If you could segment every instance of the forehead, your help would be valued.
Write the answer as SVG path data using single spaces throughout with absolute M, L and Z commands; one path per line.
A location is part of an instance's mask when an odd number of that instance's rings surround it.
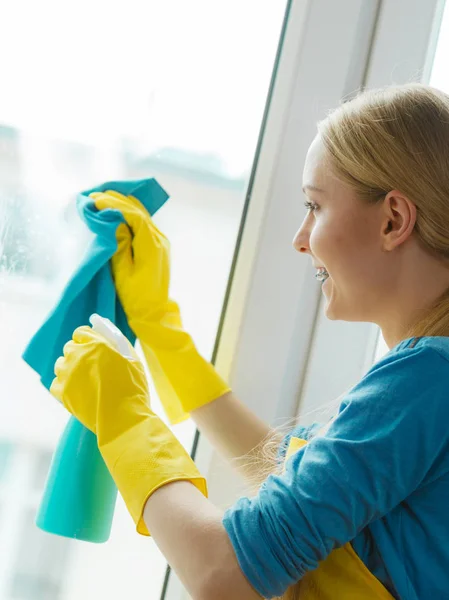
M 321 188 L 325 187 L 325 184 L 330 178 L 328 161 L 326 156 L 324 144 L 322 143 L 321 138 L 317 135 L 310 146 L 305 161 L 303 173 L 303 185 L 308 186 Z
M 325 201 L 328 206 L 332 206 L 335 210 L 342 211 L 357 211 L 362 209 L 364 205 L 358 199 L 356 193 L 343 182 L 338 179 L 334 173 L 324 145 L 319 136 L 317 135 L 310 146 L 306 157 L 303 174 L 303 189 L 306 194 L 316 192 L 321 201 Z

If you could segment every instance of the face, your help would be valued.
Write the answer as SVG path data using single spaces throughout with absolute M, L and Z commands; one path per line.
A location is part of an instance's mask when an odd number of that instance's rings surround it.
M 382 203 L 369 205 L 356 197 L 355 192 L 333 175 L 321 139 L 317 136 L 311 146 L 307 155 L 303 177 L 303 184 L 308 212 L 294 239 L 294 247 L 299 252 L 308 254 L 316 268 L 323 267 L 329 275 L 322 284 L 322 290 L 326 300 L 326 314 L 328 318 L 352 321 L 377 321 L 377 314 L 382 308 L 384 294 L 390 284 L 386 254 L 383 250 L 381 233 L 385 222 Z

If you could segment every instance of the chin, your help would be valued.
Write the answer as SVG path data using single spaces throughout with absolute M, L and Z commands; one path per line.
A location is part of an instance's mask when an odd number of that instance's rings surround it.
M 325 311 L 325 315 L 328 320 L 336 321 L 337 320 L 343 320 L 342 318 L 334 314 L 335 313 L 326 309 Z
M 363 317 L 360 313 L 360 311 L 352 310 L 348 307 L 336 306 L 336 302 L 330 302 L 328 301 L 325 308 L 325 316 L 330 320 L 335 321 L 358 322 L 368 322 L 368 319 Z
M 325 315 L 327 319 L 332 320 L 346 320 L 339 314 L 338 313 L 330 303 L 327 303 L 326 307 L 325 308 Z
M 329 289 L 330 280 L 328 279 L 323 285 L 322 293 L 323 293 L 326 302 L 324 310 L 325 316 L 330 320 L 340 320 L 341 318 L 338 313 L 340 311 L 336 310 L 334 292 L 333 288 Z
M 330 320 L 335 321 L 360 322 L 365 320 L 361 314 L 360 307 L 354 306 L 354 302 L 345 302 L 341 297 L 337 298 L 335 295 L 334 290 L 331 290 L 330 298 L 324 293 L 326 301 L 324 312 L 326 317 Z

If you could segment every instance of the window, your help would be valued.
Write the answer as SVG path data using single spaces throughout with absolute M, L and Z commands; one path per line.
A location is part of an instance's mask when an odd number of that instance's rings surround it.
M 20 540 L 11 573 L 9 592 L 10 598 L 16 600 L 63 600 L 64 582 L 66 574 L 67 564 L 74 542 L 66 540 L 60 537 L 47 535 L 34 525 L 35 510 L 26 508 L 23 512 L 23 517 L 18 535 Z
M 68 417 L 19 358 L 25 345 L 53 305 L 82 252 L 88 237 L 74 210 L 75 193 L 107 180 L 155 176 L 172 197 L 155 219 L 172 241 L 173 265 L 172 294 L 181 304 L 185 324 L 204 356 L 211 356 L 270 82 L 286 5 L 285 1 L 232 0 L 227 2 L 138 0 L 122 3 L 86 0 L 71 5 L 45 0 L 36 5 L 21 0 L 11 5 L 3 19 L 0 52 L 9 59 L 0 66 L 3 92 L 0 101 L 0 210 L 2 229 L 0 324 L 2 331 L 0 347 L 0 442 L 12 438 L 17 451 L 15 477 L 4 481 L 5 499 L 0 506 L 0 523 L 9 523 L 0 533 L 0 556 L 10 556 L 0 567 L 0 600 L 59 600 L 111 598 L 158 598 L 167 566 L 152 541 L 138 536 L 122 502 L 118 502 L 111 540 L 103 546 L 76 543 L 44 534 L 34 526 L 34 517 L 53 449 Z M 176 427 L 176 434 L 189 449 L 196 429 L 190 421 Z M 7 461 L 0 445 L 0 473 L 6 470 Z M 24 42 L 17 45 L 17 31 Z
M 5 441 L 0 442 L 0 487 L 3 481 L 4 482 L 7 477 L 10 465 L 10 461 L 12 452 L 12 445 Z
M 430 85 L 437 87 L 447 93 L 449 93 L 449 76 L 447 68 L 447 58 L 449 54 L 449 2 L 441 3 L 441 5 L 444 9 L 441 15 L 437 14 L 437 30 L 435 33 L 436 44 L 434 57 L 430 57 L 431 66 Z
M 74 5 L 48 0 L 35 3 L 16 0 L 3 18 L 0 40 L 2 91 L 0 102 L 0 205 L 3 251 L 0 278 L 0 442 L 12 445 L 0 483 L 0 600 L 29 596 L 30 587 L 63 600 L 110 598 L 160 598 L 166 563 L 151 541 L 137 535 L 123 504 L 119 500 L 111 540 L 100 546 L 54 539 L 35 529 L 32 523 L 49 457 L 68 418 L 18 358 L 29 338 L 42 321 L 79 258 L 87 235 L 74 210 L 74 193 L 105 180 L 155 175 L 173 196 L 156 219 L 173 241 L 173 293 L 182 305 L 184 320 L 205 356 L 211 354 L 248 183 L 251 196 L 218 356 L 240 397 L 273 425 L 295 414 L 300 400 L 307 411 L 334 399 L 372 364 L 378 332 L 361 324 L 325 323 L 317 311 L 319 294 L 310 265 L 291 251 L 291 238 L 304 213 L 300 196 L 302 165 L 318 119 L 360 85 L 377 86 L 409 80 L 422 70 L 429 45 L 429 32 L 441 0 L 427 0 L 410 12 L 409 0 L 297 0 L 290 1 L 230 0 L 226 3 L 203 0 L 130 0 L 125 3 L 81 0 Z M 221 504 L 233 498 L 232 478 L 217 472 L 215 456 L 200 439 L 198 459 L 209 480 L 212 497 Z M 257 148 L 257 171 L 250 174 L 286 4 L 289 16 L 262 145 Z M 175 431 L 189 448 L 195 428 L 187 421 Z M 171 578 L 165 600 L 181 598 L 175 578 Z M 49 559 L 59 552 L 60 578 L 49 572 Z M 25 548 L 31 552 L 22 563 L 17 558 Z

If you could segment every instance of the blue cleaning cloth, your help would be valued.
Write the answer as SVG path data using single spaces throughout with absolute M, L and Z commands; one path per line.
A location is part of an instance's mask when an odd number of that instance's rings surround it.
M 123 214 L 116 209 L 97 210 L 93 199 L 88 196 L 92 193 L 112 190 L 127 196 L 131 195 L 138 199 L 152 215 L 163 206 L 169 196 L 154 178 L 145 180 L 108 182 L 79 194 L 77 198 L 77 208 L 82 219 L 95 235 L 86 252 L 78 268 L 66 286 L 59 301 L 42 326 L 34 336 L 23 353 L 23 359 L 40 375 L 42 384 L 49 390 L 54 377 L 54 363 L 62 353 L 65 343 L 71 339 L 74 330 L 79 326 L 88 325 L 91 314 L 97 313 L 115 323 L 133 345 L 136 338 L 129 325 L 123 308 L 117 296 L 112 277 L 109 261 L 117 249 L 116 230 L 119 224 L 125 222 Z

